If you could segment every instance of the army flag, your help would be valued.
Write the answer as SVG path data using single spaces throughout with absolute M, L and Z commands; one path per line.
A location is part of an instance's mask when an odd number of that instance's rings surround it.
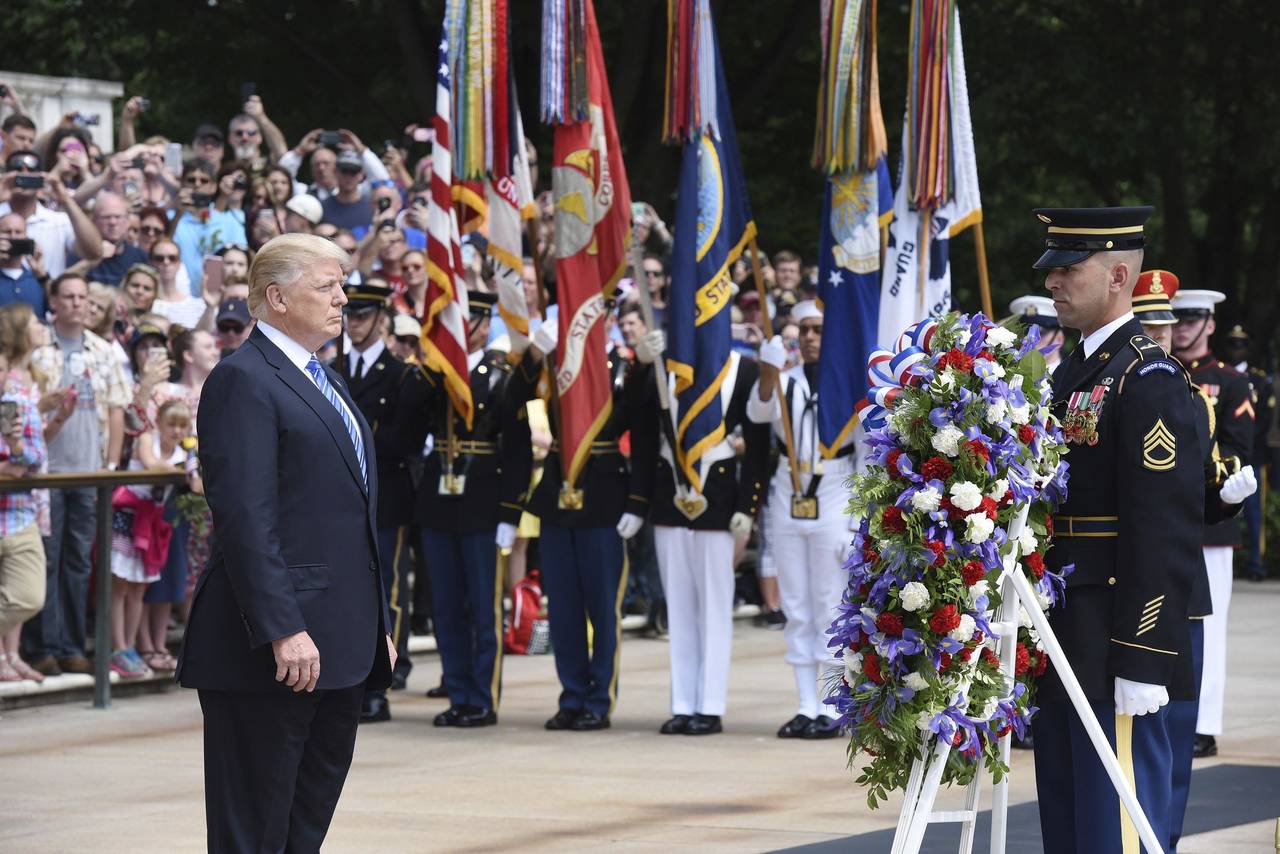
M 434 136 L 432 151 L 432 166 L 427 228 L 427 285 L 423 310 L 421 340 L 427 366 L 443 375 L 445 387 L 455 410 L 469 427 L 472 421 L 472 401 L 467 361 L 468 353 L 468 297 L 462 270 L 458 221 L 452 200 L 452 164 L 451 151 L 449 33 L 450 19 L 447 12 L 445 28 L 439 47 L 437 72 L 436 114 L 433 120 Z M 461 0 L 452 0 L 449 11 L 454 13 Z
M 588 458 L 590 446 L 611 412 L 611 383 L 606 357 L 605 298 L 613 292 L 623 272 L 630 243 L 630 196 L 615 122 L 592 0 L 543 0 L 542 119 L 554 126 L 552 183 L 555 211 L 555 242 L 559 327 L 554 380 L 560 408 L 560 441 L 566 491 L 571 490 Z
M 728 271 L 756 233 L 739 158 L 729 98 L 707 0 L 671 5 L 668 12 L 677 17 L 670 22 L 666 137 L 683 141 L 672 257 L 667 368 L 675 378 L 677 407 L 675 456 L 684 477 L 697 493 L 701 491 L 700 457 L 726 436 L 720 394 L 730 367 L 732 282 Z
M 526 221 L 534 217 L 533 193 L 520 113 L 516 106 L 509 122 L 512 129 L 511 164 L 506 173 L 493 176 L 486 184 L 488 219 L 488 255 L 493 268 L 498 301 L 497 307 L 509 333 L 513 350 L 523 350 L 528 340 L 529 324 L 523 277 L 523 239 Z M 515 105 L 515 87 L 512 79 L 510 104 Z
M 881 346 L 890 346 L 905 328 L 924 318 L 947 312 L 952 305 L 949 240 L 982 219 L 982 214 L 958 12 L 951 0 L 913 0 L 912 16 L 913 35 L 907 109 L 903 125 L 903 152 L 883 273 L 878 341 Z

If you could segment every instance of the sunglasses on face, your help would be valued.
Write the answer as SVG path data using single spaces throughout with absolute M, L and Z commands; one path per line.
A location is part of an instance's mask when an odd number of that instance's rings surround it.
M 227 334 L 238 334 L 242 333 L 244 329 L 244 325 L 236 322 L 229 321 L 223 322 L 217 324 L 217 329 L 220 333 Z
M 259 130 L 255 128 L 239 128 L 232 132 L 234 136 L 241 137 L 253 137 L 259 135 Z
M 164 229 L 160 227 L 143 225 L 138 229 L 142 233 L 152 235 L 159 235 L 164 233 Z
M 196 176 L 189 176 L 183 180 L 186 186 L 193 186 L 211 185 L 214 183 L 213 179 L 203 175 Z
M 155 255 L 151 256 L 152 261 L 158 263 L 175 263 L 180 260 L 180 256 L 176 254 L 171 255 L 167 254 L 163 255 Z

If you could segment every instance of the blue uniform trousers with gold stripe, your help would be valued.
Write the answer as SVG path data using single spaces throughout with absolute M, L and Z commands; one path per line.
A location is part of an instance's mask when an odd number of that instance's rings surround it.
M 377 533 L 384 590 L 387 596 L 391 624 L 388 628 L 399 657 L 407 657 L 409 633 L 409 591 L 407 571 L 410 564 L 409 553 L 409 526 L 378 527 Z
M 452 705 L 496 710 L 500 692 L 502 637 L 503 632 L 502 585 L 498 570 L 495 531 L 459 535 L 424 529 L 423 542 L 431 582 L 435 634 L 443 670 L 443 682 Z
M 1080 720 L 1069 700 L 1046 702 L 1034 719 L 1034 751 L 1039 812 L 1045 854 L 1137 854 L 1141 849 L 1136 828 L 1131 824 Z M 1113 701 L 1095 701 L 1090 703 L 1158 839 L 1168 840 L 1170 827 L 1172 759 L 1168 727 L 1168 705 L 1155 713 L 1141 716 L 1117 716 Z
M 562 686 L 559 708 L 573 711 L 590 711 L 601 716 L 611 714 L 616 699 L 620 642 L 620 617 L 621 601 L 626 582 L 625 546 L 614 528 L 567 528 L 549 524 L 544 520 L 541 525 L 540 544 L 543 589 L 547 596 L 550 631 L 557 672 Z M 588 641 L 587 620 L 591 624 L 591 637 Z
M 1169 730 L 1173 761 L 1171 829 L 1168 851 L 1173 854 L 1182 835 L 1186 809 L 1188 804 L 1198 712 L 1198 700 L 1180 700 L 1169 703 Z M 1198 686 L 1203 668 L 1204 628 L 1203 619 L 1191 619 L 1189 623 L 1192 659 L 1196 683 Z

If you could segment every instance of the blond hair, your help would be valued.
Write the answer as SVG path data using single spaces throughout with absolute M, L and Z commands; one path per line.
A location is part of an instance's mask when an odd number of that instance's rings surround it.
M 291 285 L 299 279 L 305 269 L 318 262 L 326 260 L 335 260 L 346 270 L 350 265 L 350 254 L 327 239 L 308 234 L 291 233 L 272 238 L 256 253 L 249 270 L 249 285 L 248 306 L 251 316 L 262 321 L 266 316 L 266 289 L 272 284 Z
M 162 404 L 159 408 L 156 417 L 156 425 L 174 424 L 186 427 L 191 426 L 192 418 L 190 407 L 183 399 L 173 398 Z

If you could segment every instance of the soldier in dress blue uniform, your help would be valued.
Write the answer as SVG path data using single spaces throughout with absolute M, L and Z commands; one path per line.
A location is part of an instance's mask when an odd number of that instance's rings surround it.
M 1210 524 L 1238 515 L 1241 507 L 1240 501 L 1256 487 L 1250 466 L 1242 466 L 1238 457 L 1223 458 L 1218 442 L 1216 414 L 1212 403 L 1202 387 L 1192 385 L 1193 399 L 1205 476 L 1205 523 Z M 1171 700 L 1167 719 L 1173 764 L 1171 799 L 1171 824 L 1169 850 L 1174 852 L 1181 837 L 1189 791 L 1199 702 L 1198 698 Z M 1172 328 L 1176 320 L 1171 302 L 1181 284 L 1175 274 L 1165 270 L 1148 270 L 1140 275 L 1133 298 L 1134 314 L 1143 326 L 1144 332 L 1168 351 L 1172 348 Z M 1188 604 L 1188 616 L 1195 684 L 1199 686 L 1203 665 L 1203 623 L 1213 611 L 1207 572 L 1203 563 L 1194 580 Z
M 612 404 L 609 416 L 592 442 L 586 463 L 571 488 L 564 481 L 558 405 L 547 406 L 553 443 L 544 465 L 543 476 L 528 500 L 528 510 L 540 519 L 539 541 L 543 589 L 548 598 L 548 618 L 556 669 L 562 687 L 556 714 L 544 723 L 547 730 L 593 731 L 608 728 L 617 696 L 621 631 L 621 604 L 628 572 L 624 541 L 637 533 L 647 512 L 654 469 L 637 465 L 629 466 L 618 441 L 630 430 L 633 442 L 657 434 L 657 421 L 652 407 L 646 407 L 643 386 L 653 384 L 653 371 L 644 364 L 631 364 L 615 349 L 597 356 L 607 360 L 612 381 Z M 532 397 L 546 361 L 542 354 L 554 352 L 557 326 L 546 322 L 533 333 L 532 346 L 517 369 Z M 650 364 L 663 347 L 662 332 L 650 333 L 640 358 Z
M 399 389 L 405 373 L 405 365 L 386 350 L 382 335 L 383 309 L 391 295 L 391 288 L 373 276 L 368 282 L 346 285 L 347 302 L 344 311 L 347 330 L 337 368 L 356 404 L 370 426 L 378 454 L 379 485 L 377 531 L 383 576 L 392 622 L 390 629 L 400 657 L 395 667 L 401 686 L 411 667 L 408 654 L 407 597 L 408 587 L 403 576 L 404 533 L 410 520 L 413 492 L 404 455 L 392 449 L 392 435 Z M 385 691 L 367 691 L 361 713 L 361 722 L 368 723 L 391 720 Z
M 1273 384 L 1266 371 L 1249 361 L 1251 347 L 1249 334 L 1242 325 L 1236 324 L 1227 332 L 1223 352 L 1224 360 L 1246 376 L 1252 386 L 1255 430 L 1252 458 L 1253 464 L 1259 472 L 1265 471 L 1272 457 L 1268 439 L 1276 402 Z M 1250 581 L 1259 582 L 1266 578 L 1266 568 L 1264 564 L 1263 510 L 1266 499 L 1266 481 L 1261 478 L 1260 488 L 1244 502 L 1243 514 L 1248 560 L 1245 574 Z
M 1244 464 L 1251 462 L 1255 432 L 1252 390 L 1246 376 L 1216 358 L 1210 350 L 1209 339 L 1215 329 L 1214 306 L 1225 299 L 1225 295 L 1215 291 L 1182 289 L 1172 298 L 1173 312 L 1178 321 L 1173 329 L 1174 353 L 1185 365 L 1195 383 L 1208 395 L 1215 412 L 1217 442 L 1223 456 L 1239 458 Z M 1216 736 L 1221 734 L 1226 675 L 1227 616 L 1231 596 L 1233 550 L 1241 544 L 1240 528 L 1236 520 L 1225 520 L 1204 528 L 1203 549 L 1213 607 L 1204 621 L 1204 668 L 1200 684 L 1200 701 L 1195 753 L 1198 758 L 1217 754 Z
M 1073 564 L 1064 604 L 1050 612 L 1050 623 L 1155 832 L 1159 840 L 1169 839 L 1172 760 L 1167 727 L 1168 700 L 1195 696 L 1186 605 L 1199 564 L 1196 547 L 1204 510 L 1204 487 L 1199 440 L 1188 378 L 1181 366 L 1144 332 L 1132 313 L 1132 297 L 1141 266 L 1148 208 L 1040 209 L 1034 213 L 1048 227 L 1047 250 L 1034 266 L 1047 271 L 1046 284 L 1063 326 L 1079 330 L 1083 339 L 1053 374 L 1053 408 L 1069 444 L 1070 494 L 1054 518 L 1054 546 L 1048 556 L 1054 572 Z M 1053 667 L 1040 682 L 1034 747 L 1042 835 L 1046 852 L 1138 851 L 1137 836 Z
M 502 580 L 497 558 L 497 548 L 511 548 L 531 475 L 530 432 L 524 409 L 527 393 L 513 378 L 505 353 L 485 350 L 492 308 L 498 298 L 492 293 L 471 291 L 468 329 L 470 381 L 474 419 L 470 429 L 454 410 L 440 373 L 419 367 L 420 381 L 411 386 L 419 419 L 403 440 L 406 447 L 421 447 L 428 431 L 435 440 L 418 489 L 415 513 L 422 536 L 432 591 L 432 613 L 450 707 L 433 719 L 436 726 L 482 727 L 497 723 L 503 630 Z

